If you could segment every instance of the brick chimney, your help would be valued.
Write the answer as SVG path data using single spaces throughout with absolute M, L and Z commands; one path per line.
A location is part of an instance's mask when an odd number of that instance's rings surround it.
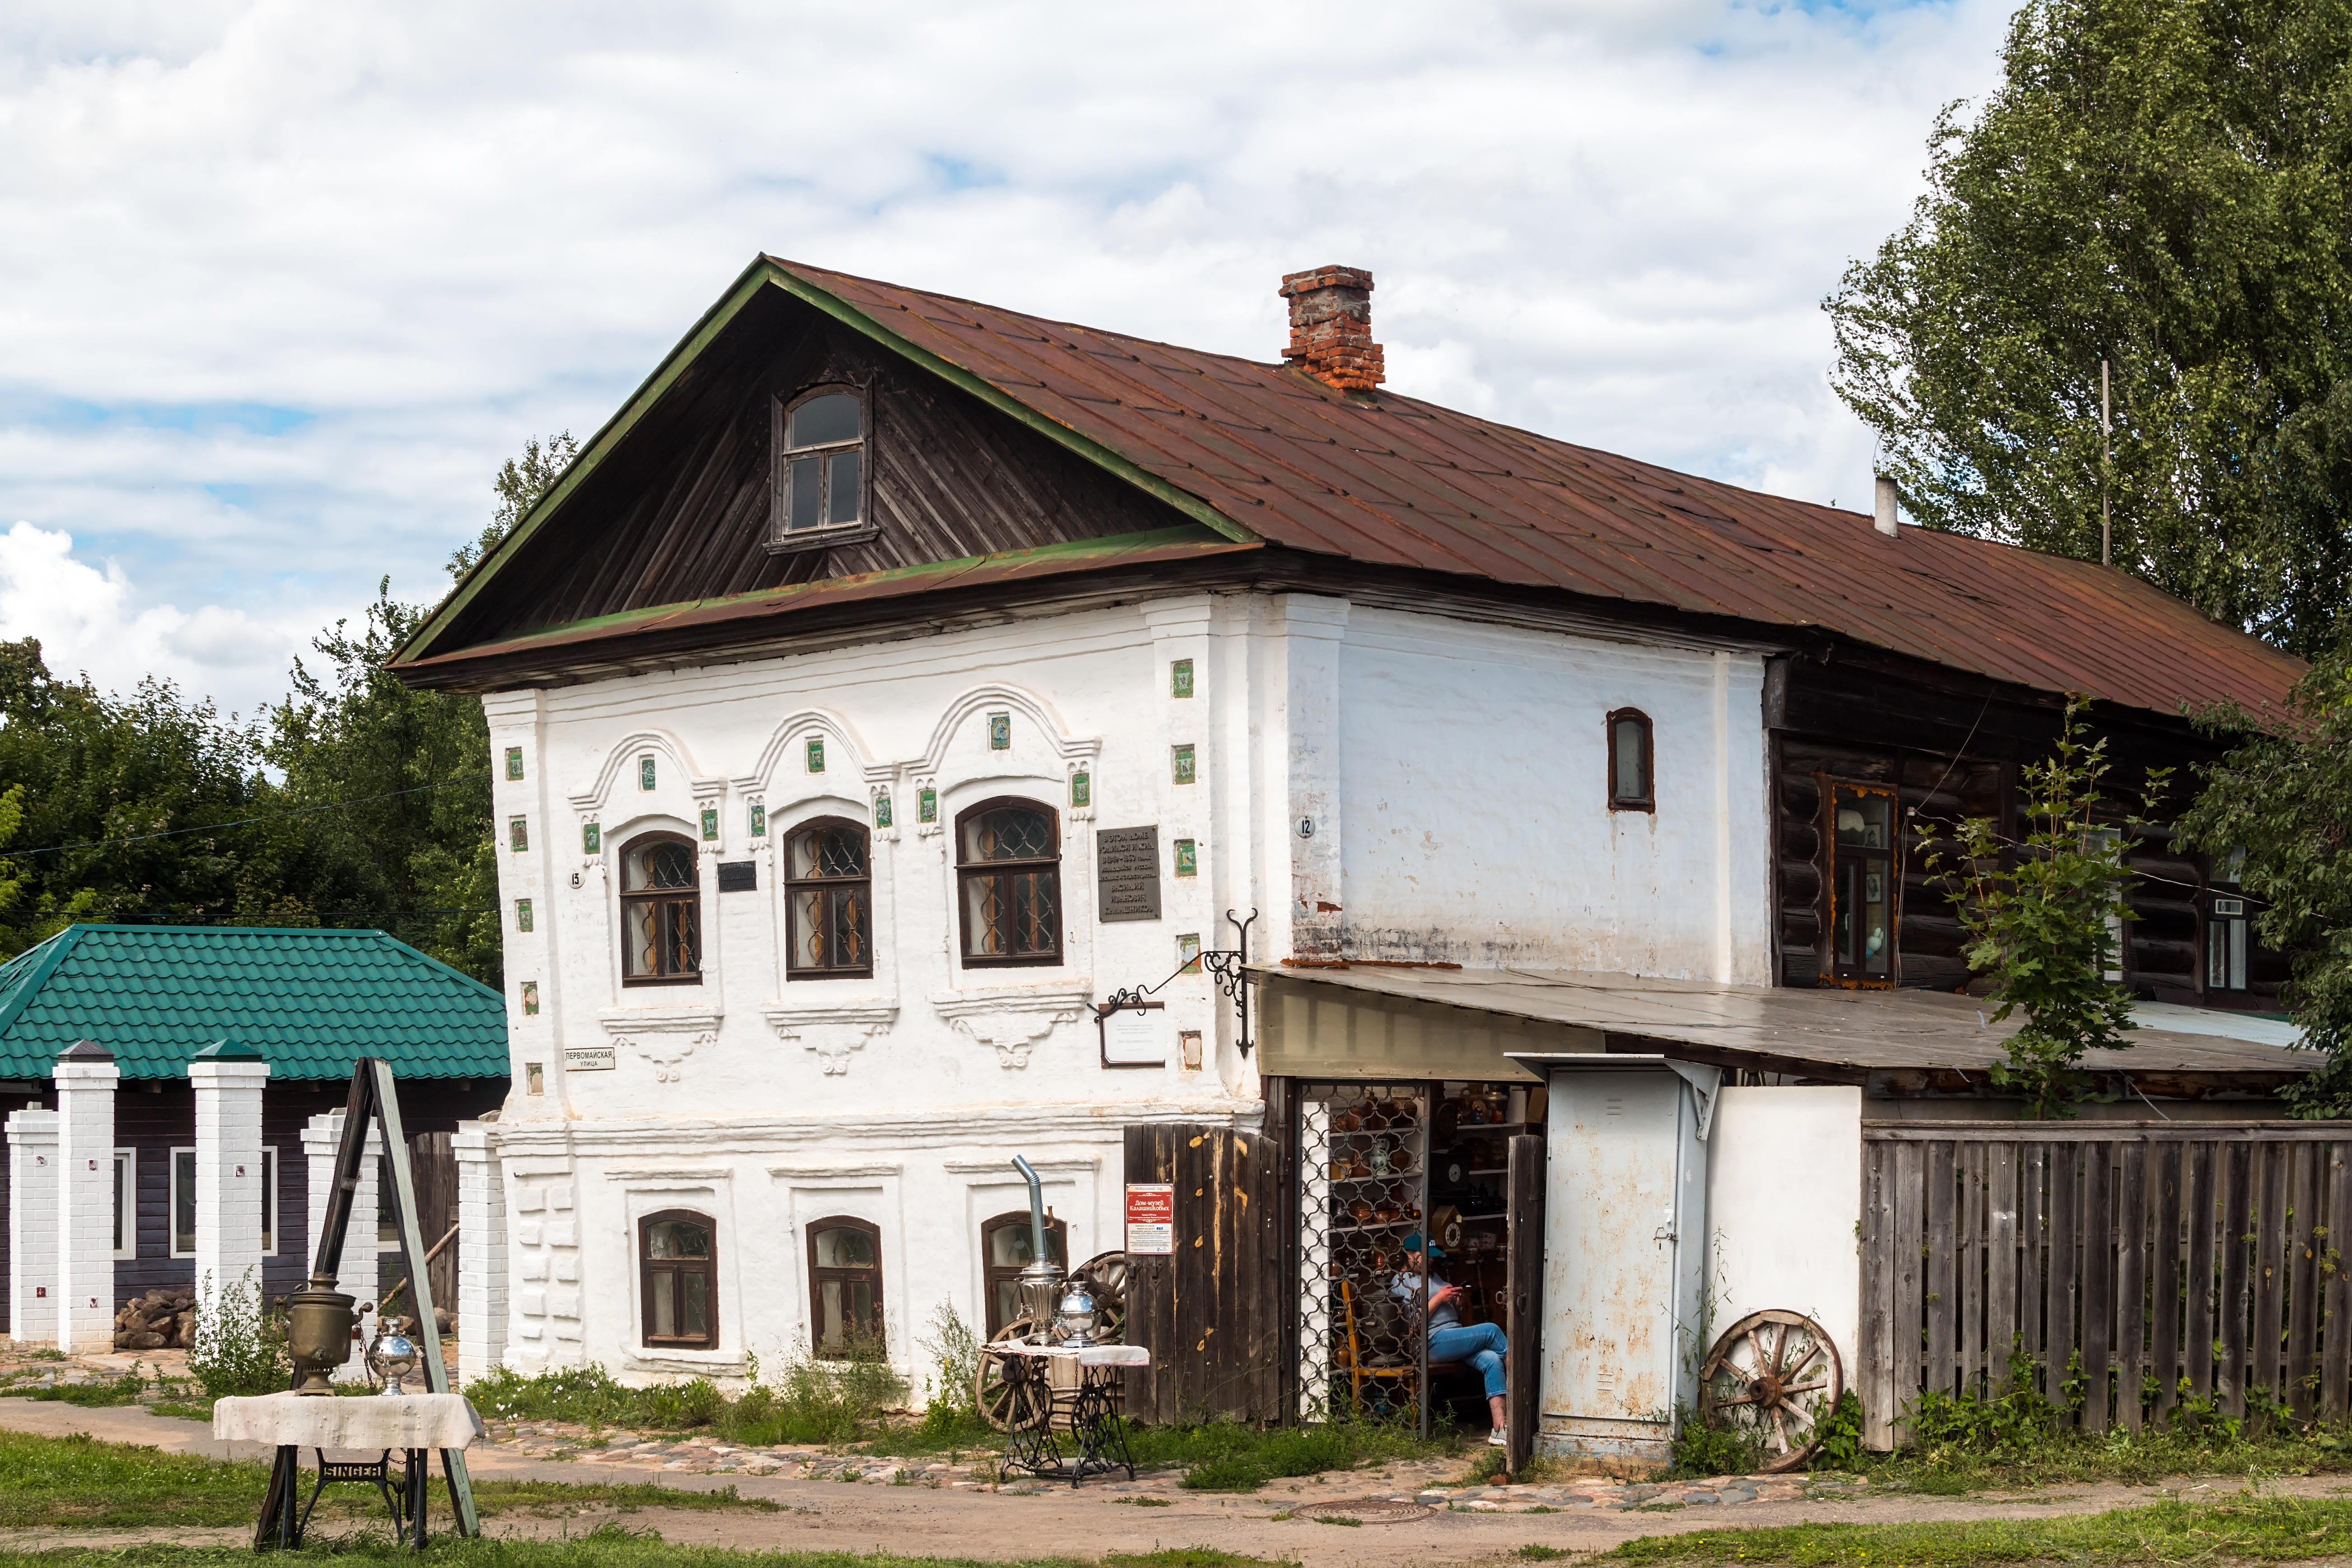
M 1370 392 L 1385 380 L 1382 349 L 1370 336 L 1369 296 L 1374 284 L 1370 271 L 1340 266 L 1326 266 L 1284 276 L 1278 293 L 1290 301 L 1291 339 L 1283 358 L 1342 392 Z

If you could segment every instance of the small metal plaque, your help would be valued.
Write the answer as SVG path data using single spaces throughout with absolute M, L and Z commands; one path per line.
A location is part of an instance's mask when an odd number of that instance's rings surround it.
M 719 892 L 756 890 L 756 861 L 746 860 L 738 862 L 719 862 L 717 868 Z
M 614 1046 L 583 1047 L 567 1047 L 564 1052 L 564 1065 L 568 1071 L 615 1070 L 616 1054 Z
M 1098 919 L 1105 922 L 1160 920 L 1161 916 L 1160 873 L 1156 826 L 1104 829 L 1096 835 L 1098 885 Z

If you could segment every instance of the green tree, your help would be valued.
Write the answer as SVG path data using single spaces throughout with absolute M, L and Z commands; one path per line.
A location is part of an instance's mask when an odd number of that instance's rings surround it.
M 2261 715 L 2225 706 L 2199 716 L 2209 732 L 2237 737 L 2240 744 L 2205 770 L 2206 789 L 2180 823 L 2182 834 L 2196 847 L 2216 856 L 2245 851 L 2241 884 L 2260 906 L 2253 921 L 2258 936 L 2273 950 L 2292 953 L 2292 981 L 2284 994 L 2308 1047 L 2326 1053 L 2326 1064 L 2309 1079 L 2283 1091 L 2292 1115 L 2310 1119 L 2352 1117 L 2352 646 L 2321 658 L 2293 692 L 2286 713 Z
M 559 479 L 578 454 L 578 445 L 568 429 L 541 442 L 536 437 L 527 441 L 521 457 L 507 459 L 492 484 L 499 501 L 492 519 L 478 538 L 457 547 L 446 565 L 451 577 L 462 579 L 478 561 L 493 551 Z
M 2021 1011 L 2028 1021 L 2006 1044 L 2006 1059 L 1991 1070 L 1995 1084 L 2021 1091 L 2032 1119 L 2072 1118 L 2092 1082 L 2078 1066 L 2086 1051 L 2129 1047 L 2131 996 L 2105 978 L 2117 964 L 2116 931 L 2134 915 L 2125 900 L 2126 862 L 2137 815 L 2117 823 L 2107 814 L 2105 739 L 2084 740 L 2088 697 L 2072 693 L 2052 755 L 2020 770 L 2024 837 L 2011 843 L 1990 818 L 1967 818 L 1947 840 L 1923 823 L 1927 867 L 1948 879 L 1971 969 L 1992 979 L 1996 1023 Z M 2151 813 L 2168 779 L 2169 770 L 2150 770 L 2140 810 Z
M 1827 302 L 1836 336 L 1835 390 L 1874 429 L 1916 521 L 2096 561 L 2104 479 L 2112 496 L 2116 564 L 2306 657 L 2327 645 L 2352 587 L 2352 0 L 2032 0 L 2013 17 L 2004 52 L 2005 81 L 1972 116 L 1948 105 L 1930 133 L 1929 191 L 1873 259 L 1853 263 Z M 2102 465 L 2101 361 L 2111 363 L 2115 416 L 2111 472 Z

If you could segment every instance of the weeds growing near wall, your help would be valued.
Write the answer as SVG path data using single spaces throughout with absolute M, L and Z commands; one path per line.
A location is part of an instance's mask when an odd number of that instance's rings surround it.
M 664 1431 L 706 1428 L 729 1441 L 755 1447 L 782 1443 L 840 1443 L 853 1440 L 879 1426 L 884 1413 L 903 1404 L 907 1386 L 874 1346 L 852 1346 L 843 1359 L 815 1358 L 803 1347 L 788 1359 L 772 1384 L 754 1362 L 748 1388 L 730 1395 L 706 1378 L 633 1389 L 617 1382 L 600 1365 L 550 1371 L 528 1378 L 503 1367 L 468 1385 L 465 1392 L 483 1415 L 497 1418 L 558 1421 Z
M 285 1391 L 291 1384 L 291 1368 L 284 1321 L 265 1309 L 262 1289 L 250 1268 L 237 1281 L 213 1290 L 209 1273 L 201 1283 L 187 1368 L 208 1398 L 260 1395 Z

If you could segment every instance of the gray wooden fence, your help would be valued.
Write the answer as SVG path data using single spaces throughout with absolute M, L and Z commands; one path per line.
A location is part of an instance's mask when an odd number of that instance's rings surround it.
M 1954 1393 L 2007 1387 L 2012 1348 L 2023 1356 L 2040 1390 L 2063 1401 L 2080 1379 L 2079 1425 L 2093 1432 L 2164 1421 L 2185 1396 L 2238 1415 L 2269 1399 L 2341 1418 L 2352 1390 L 2352 1279 L 2330 1237 L 2336 1225 L 2352 1225 L 2352 1128 L 2326 1122 L 1865 1123 L 1861 1240 L 1862 1316 L 1856 1370 L 1867 1444 L 1880 1449 L 1906 1444 L 1906 1411 L 1926 1387 Z

